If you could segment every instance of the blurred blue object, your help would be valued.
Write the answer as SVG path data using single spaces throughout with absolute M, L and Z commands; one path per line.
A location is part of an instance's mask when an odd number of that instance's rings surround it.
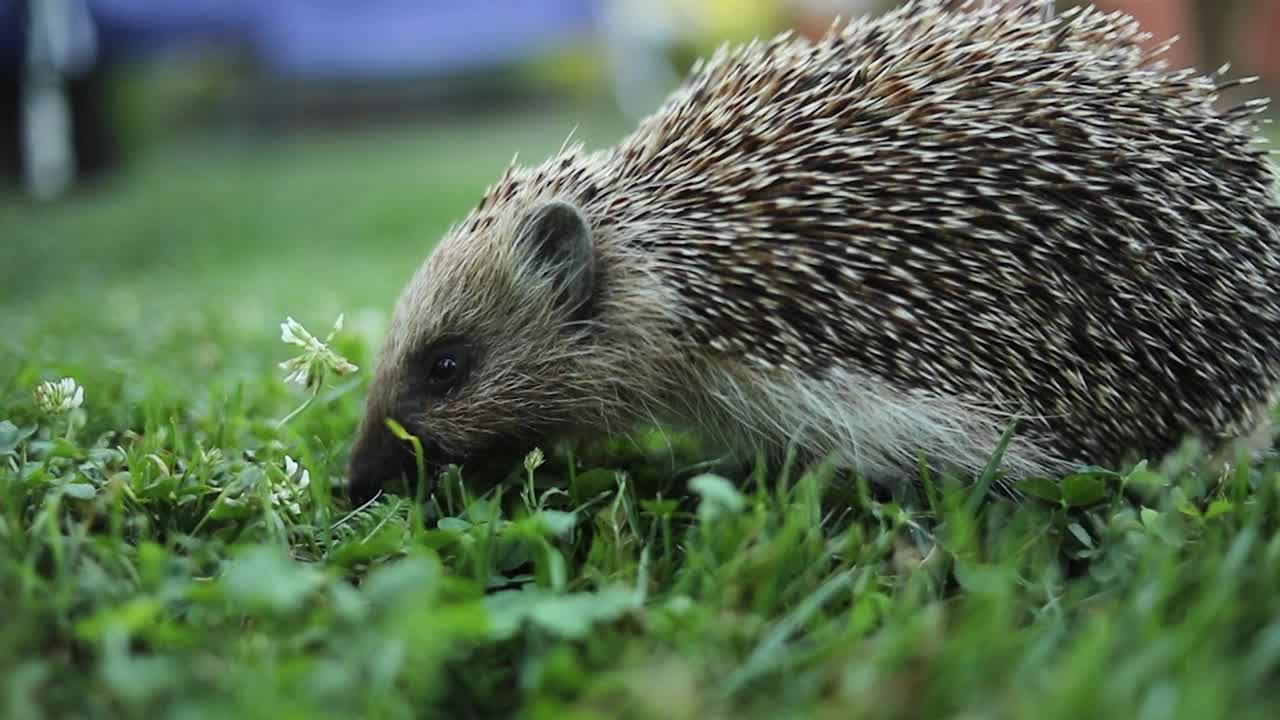
M 268 88 L 275 79 L 314 81 L 432 76 L 469 69 L 513 65 L 545 50 L 597 32 L 606 0 L 0 0 L 0 178 L 23 177 L 32 196 L 53 199 L 69 189 L 76 178 L 111 168 L 117 156 L 104 87 L 114 62 L 127 57 L 156 56 L 185 46 L 226 47 L 252 58 L 255 72 Z
M 8 68 L 13 70 L 22 63 L 24 46 L 23 39 L 23 31 L 24 19 L 19 12 L 17 0 L 0 0 L 0 69 Z
M 291 76 L 361 76 L 441 72 L 515 61 L 594 29 L 600 0 L 88 0 L 104 55 L 147 54 L 192 42 L 227 44 L 247 48 L 267 72 Z M 0 52 L 16 52 L 20 39 L 21 26 L 15 0 L 0 0 Z
M 340 75 L 383 74 L 419 71 L 444 71 L 516 61 L 592 29 L 596 3 L 592 0 L 351 0 L 275 0 L 264 5 L 263 15 L 254 33 L 254 44 L 265 65 L 279 73 L 293 75 Z
M 97 24 L 103 50 L 110 54 L 145 54 L 196 41 L 208 41 L 232 44 L 249 44 L 253 28 L 265 11 L 277 4 L 278 0 L 263 2 L 259 0 L 87 0 L 90 10 Z

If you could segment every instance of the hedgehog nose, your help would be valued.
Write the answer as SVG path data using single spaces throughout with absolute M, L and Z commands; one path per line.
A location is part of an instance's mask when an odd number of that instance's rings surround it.
M 377 496 L 382 491 L 396 491 L 410 488 L 417 483 L 418 475 L 416 455 L 410 443 L 402 441 L 387 432 L 379 432 L 376 437 L 358 440 L 352 450 L 348 466 L 348 498 L 355 505 L 361 505 Z M 426 480 L 434 477 L 436 464 L 433 460 L 432 444 L 423 440 Z

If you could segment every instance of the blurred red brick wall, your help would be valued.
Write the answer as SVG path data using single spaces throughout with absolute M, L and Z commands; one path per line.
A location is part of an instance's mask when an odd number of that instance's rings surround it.
M 1280 92 L 1280 0 L 1058 0 L 1059 7 L 1092 3 L 1105 10 L 1119 10 L 1136 17 L 1156 45 L 1176 35 L 1181 39 L 1170 49 L 1168 57 L 1175 66 L 1195 66 L 1211 71 L 1229 60 L 1233 63 L 1233 74 L 1260 74 L 1273 92 Z M 822 33 L 837 14 L 847 18 L 870 12 L 883 11 L 903 0 L 779 0 L 791 25 L 807 35 L 816 36 Z
M 1177 35 L 1181 40 L 1171 49 L 1170 58 L 1174 64 L 1185 66 L 1194 65 L 1207 69 L 1216 68 L 1228 60 L 1232 61 L 1236 72 L 1258 74 L 1272 87 L 1280 86 L 1280 0 L 1095 0 L 1095 4 L 1104 9 L 1123 11 L 1136 17 L 1145 29 L 1153 35 L 1153 44 Z

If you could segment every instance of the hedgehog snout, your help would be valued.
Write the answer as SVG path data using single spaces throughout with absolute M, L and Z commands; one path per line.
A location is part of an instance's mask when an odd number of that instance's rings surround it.
M 379 429 L 361 435 L 353 446 L 348 463 L 348 496 L 353 504 L 360 505 L 376 497 L 383 490 L 394 491 L 415 488 L 418 478 L 418 470 L 416 452 L 412 444 L 393 435 L 389 429 Z M 423 455 L 424 482 L 431 483 L 444 464 L 437 444 L 425 437 L 419 437 Z M 423 492 L 429 492 L 431 488 L 426 487 Z

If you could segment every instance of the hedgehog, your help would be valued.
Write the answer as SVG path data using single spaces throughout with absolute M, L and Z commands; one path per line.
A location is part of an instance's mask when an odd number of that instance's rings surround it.
M 918 474 L 920 462 L 961 474 L 981 471 L 1013 422 L 1017 429 L 1003 452 L 1003 477 L 1061 476 L 1083 465 L 1113 466 L 1166 455 L 1190 437 L 1220 446 L 1262 428 L 1280 371 L 1280 214 L 1274 193 L 1275 173 L 1257 130 L 1262 99 L 1224 109 L 1221 94 L 1242 81 L 1170 66 L 1131 17 L 1086 7 L 1057 14 L 1042 0 L 914 0 L 879 17 L 840 22 L 812 42 L 790 35 L 717 51 L 621 143 L 595 152 L 570 144 L 539 166 L 511 166 L 433 250 L 398 297 L 347 469 L 353 499 L 369 498 L 398 476 L 416 476 L 414 452 L 387 429 L 390 418 L 418 437 L 429 472 L 457 463 L 469 482 L 496 481 L 530 448 L 555 439 L 621 434 L 641 425 L 690 430 L 734 453 L 799 453 L 889 484 Z

